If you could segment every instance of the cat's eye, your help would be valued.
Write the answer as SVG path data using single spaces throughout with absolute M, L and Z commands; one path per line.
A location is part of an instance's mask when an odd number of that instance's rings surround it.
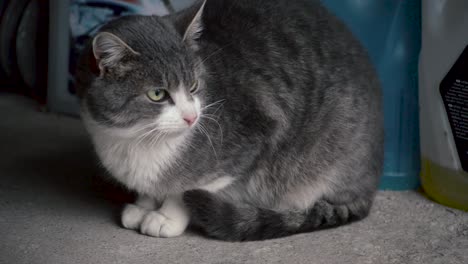
M 147 92 L 147 95 L 149 99 L 155 102 L 160 102 L 166 99 L 167 97 L 167 91 L 162 89 L 157 89 L 155 90 L 151 90 Z
M 192 93 L 192 94 L 198 91 L 199 85 L 198 79 L 197 82 L 196 80 L 190 89 L 190 93 Z

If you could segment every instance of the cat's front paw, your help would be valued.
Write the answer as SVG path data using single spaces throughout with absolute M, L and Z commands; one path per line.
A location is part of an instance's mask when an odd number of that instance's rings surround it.
M 181 235 L 185 230 L 188 224 L 188 222 L 183 219 L 171 219 L 156 211 L 152 211 L 145 216 L 140 229 L 141 233 L 150 236 L 167 238 L 174 237 Z
M 121 221 L 123 226 L 124 227 L 128 229 L 136 229 L 140 228 L 140 226 L 145 216 L 148 212 L 148 211 L 143 208 L 133 204 L 127 204 L 124 208 L 123 212 L 122 213 Z

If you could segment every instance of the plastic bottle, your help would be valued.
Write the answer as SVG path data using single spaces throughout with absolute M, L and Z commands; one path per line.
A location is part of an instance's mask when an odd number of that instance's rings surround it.
M 406 0 L 402 1 L 388 0 L 322 0 L 325 6 L 347 24 L 351 30 L 367 49 L 381 81 L 383 92 L 385 123 L 385 156 L 384 169 L 380 185 L 380 189 L 403 190 L 415 189 L 419 186 L 420 160 L 418 120 L 418 61 L 420 49 L 421 33 L 421 23 L 420 16 L 421 0 Z
M 468 71 L 468 48 L 465 52 L 465 55 L 461 56 L 468 44 L 468 0 L 424 0 L 422 4 L 422 49 L 420 57 L 420 87 L 419 91 L 420 103 L 421 150 L 422 160 L 421 182 L 426 193 L 433 199 L 443 204 L 468 211 L 468 95 Z

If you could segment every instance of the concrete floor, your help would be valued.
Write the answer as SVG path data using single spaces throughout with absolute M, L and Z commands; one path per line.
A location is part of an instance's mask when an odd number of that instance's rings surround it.
M 416 192 L 379 192 L 371 216 L 362 221 L 343 227 L 263 242 L 229 243 L 210 240 L 191 233 L 172 239 L 160 239 L 149 237 L 121 228 L 117 222 L 120 205 L 105 198 L 92 183 L 92 177 L 97 171 L 92 154 L 92 150 L 80 121 L 72 118 L 38 112 L 35 104 L 29 100 L 2 94 L 0 100 L 0 263 L 219 263 L 328 263 L 439 263 L 443 264 L 458 263 L 468 263 L 468 214 L 433 203 Z

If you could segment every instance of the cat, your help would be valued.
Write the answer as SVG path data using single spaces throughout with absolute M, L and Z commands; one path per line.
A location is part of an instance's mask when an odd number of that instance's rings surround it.
M 121 219 L 123 227 L 138 230 L 143 234 L 156 237 L 174 237 L 183 234 L 189 225 L 211 238 L 230 241 L 264 240 L 343 225 L 366 217 L 370 211 L 382 171 L 384 134 L 380 84 L 376 73 L 365 50 L 344 24 L 316 0 L 204 0 L 176 13 L 164 16 L 127 16 L 111 21 L 100 29 L 80 60 L 77 84 L 81 100 L 82 117 L 103 166 L 116 180 L 139 195 L 134 204 L 125 204 Z

